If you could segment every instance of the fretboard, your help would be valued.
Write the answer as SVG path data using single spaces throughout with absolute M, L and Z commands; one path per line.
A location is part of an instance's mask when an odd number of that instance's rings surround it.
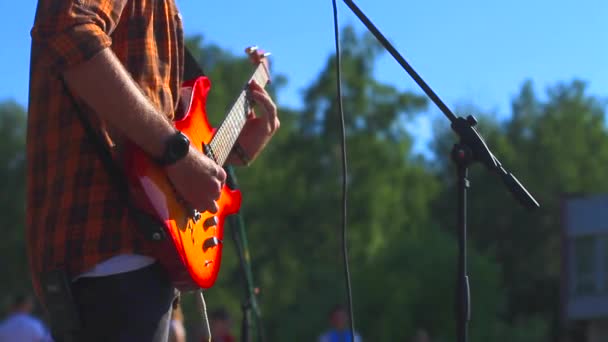
M 216 132 L 209 145 L 217 163 L 222 166 L 224 165 L 245 124 L 247 120 L 247 115 L 250 111 L 251 107 L 247 95 L 247 84 L 229 111 L 226 117 Z M 269 79 L 266 67 L 262 62 L 257 67 L 251 79 L 255 80 L 260 86 L 264 87 L 267 83 Z

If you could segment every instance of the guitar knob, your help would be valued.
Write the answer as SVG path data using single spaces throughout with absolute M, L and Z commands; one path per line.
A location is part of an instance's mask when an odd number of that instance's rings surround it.
M 211 227 L 215 226 L 218 224 L 218 220 L 216 216 L 213 216 L 206 219 L 203 224 L 203 228 L 206 230 Z
M 217 246 L 223 242 L 217 238 L 217 237 L 214 236 L 214 237 L 206 239 L 203 244 L 203 252 L 205 252 L 210 248 Z

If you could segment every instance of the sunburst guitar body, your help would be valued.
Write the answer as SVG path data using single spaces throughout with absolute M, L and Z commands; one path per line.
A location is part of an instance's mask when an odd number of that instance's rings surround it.
M 161 223 L 170 243 L 158 248 L 158 252 L 155 256 L 167 271 L 175 287 L 181 290 L 192 290 L 200 288 L 210 288 L 216 281 L 221 264 L 224 235 L 224 225 L 227 216 L 238 212 L 241 204 L 241 193 L 224 185 L 217 203 L 219 209 L 217 213 L 199 212 L 187 206 L 174 189 L 163 168 L 136 146 L 130 144 L 126 152 L 126 166 L 131 195 L 136 206 Z M 209 123 L 206 112 L 206 101 L 211 85 L 209 79 L 204 76 L 184 83 L 184 88 L 190 96 L 184 116 L 174 123 L 176 128 L 189 137 L 192 145 L 222 166 L 226 163 L 229 155 L 246 121 L 250 108 L 246 85 L 219 128 L 215 129 Z M 267 54 L 254 47 L 245 50 L 256 66 L 252 79 L 263 87 L 269 82 Z

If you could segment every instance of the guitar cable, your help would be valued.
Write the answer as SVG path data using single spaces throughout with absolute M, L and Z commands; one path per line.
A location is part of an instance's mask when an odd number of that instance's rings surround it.
M 340 44 L 337 5 L 336 0 L 332 0 L 334 29 L 334 35 L 336 55 L 336 78 L 337 100 L 340 122 L 342 174 L 342 209 L 341 238 L 342 250 L 344 265 L 344 274 L 346 286 L 351 337 L 351 341 L 355 342 L 354 314 L 353 311 L 351 279 L 348 255 L 347 230 L 347 191 L 348 187 L 347 180 L 347 158 L 345 128 L 345 122 L 342 101 L 341 76 L 341 65 Z

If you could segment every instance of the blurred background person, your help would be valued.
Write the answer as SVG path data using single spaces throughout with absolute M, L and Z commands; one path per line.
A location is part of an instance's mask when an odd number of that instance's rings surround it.
M 236 338 L 231 334 L 231 328 L 232 322 L 229 313 L 225 309 L 221 308 L 215 310 L 211 312 L 210 317 L 210 327 L 212 339 L 213 342 L 236 342 Z
M 423 329 L 418 329 L 412 341 L 413 342 L 432 342 L 430 336 L 427 331 Z
M 322 334 L 319 338 L 319 342 L 353 342 L 351 338 L 351 334 L 349 324 L 349 318 L 348 311 L 346 307 L 342 305 L 336 305 L 331 311 L 329 317 L 329 321 L 331 328 L 327 331 Z M 355 331 L 355 338 L 354 342 L 362 342 L 361 337 Z
M 33 309 L 33 299 L 30 295 L 22 294 L 18 294 L 11 300 L 7 317 L 0 324 L 0 342 L 42 342 L 51 341 L 50 334 L 40 320 L 33 316 L 31 313 Z

